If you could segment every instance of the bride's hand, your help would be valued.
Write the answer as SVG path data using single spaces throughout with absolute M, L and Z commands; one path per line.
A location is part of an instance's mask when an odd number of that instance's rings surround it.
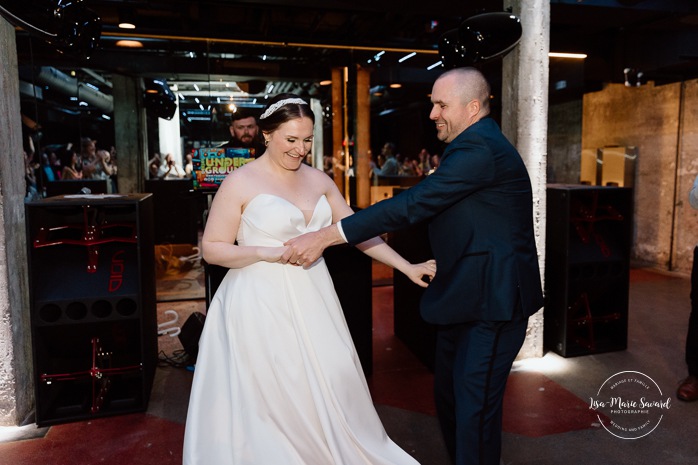
M 289 247 L 283 246 L 281 247 L 261 247 L 259 252 L 261 260 L 271 263 L 282 262 L 281 258 L 284 253 Z
M 430 282 L 434 277 L 436 273 L 436 261 L 432 259 L 422 263 L 410 264 L 404 273 L 410 280 L 421 287 L 425 288 L 428 287 L 428 283 L 423 280 L 425 276 Z

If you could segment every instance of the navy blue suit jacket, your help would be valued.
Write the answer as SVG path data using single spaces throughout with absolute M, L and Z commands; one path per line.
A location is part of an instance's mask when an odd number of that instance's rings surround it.
M 375 236 L 427 220 L 431 247 L 437 263 L 437 275 L 422 296 L 421 314 L 426 321 L 436 324 L 450 324 L 481 320 L 492 321 L 510 321 L 519 299 L 525 317 L 530 316 L 542 307 L 543 299 L 533 225 L 533 210 L 530 178 L 520 155 L 504 136 L 496 122 L 486 117 L 467 128 L 446 147 L 437 170 L 416 185 L 392 198 L 381 201 L 342 220 L 341 225 L 349 244 L 356 244 Z

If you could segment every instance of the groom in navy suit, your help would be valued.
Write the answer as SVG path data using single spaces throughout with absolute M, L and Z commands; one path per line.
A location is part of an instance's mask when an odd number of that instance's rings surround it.
M 507 140 L 496 123 L 489 116 L 490 87 L 484 76 L 475 68 L 456 68 L 443 73 L 434 83 L 431 99 L 433 106 L 429 117 L 435 122 L 438 138 L 448 144 L 437 170 L 418 184 L 391 199 L 384 200 L 321 230 L 290 240 L 283 261 L 309 265 L 319 258 L 326 247 L 346 242 L 356 244 L 385 232 L 395 231 L 427 219 L 431 247 L 439 269 L 421 300 L 421 315 L 426 321 L 438 325 L 434 390 L 438 416 L 445 441 L 454 463 L 458 465 L 499 465 L 501 451 L 502 405 L 506 382 L 513 362 L 525 339 L 528 317 L 544 306 L 533 226 L 532 190 L 527 170 L 518 152 Z

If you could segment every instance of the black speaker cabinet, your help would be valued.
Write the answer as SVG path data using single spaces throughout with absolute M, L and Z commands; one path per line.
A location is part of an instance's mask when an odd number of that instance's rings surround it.
M 629 269 L 633 221 L 633 193 L 632 188 L 550 184 L 547 189 L 547 216 L 545 281 L 544 340 L 546 348 L 566 357 L 627 349 Z
M 198 197 L 201 195 L 193 191 L 193 179 L 153 179 L 145 181 L 145 191 L 153 194 L 155 222 L 155 244 L 198 244 L 198 227 L 201 214 L 198 209 Z
M 30 303 L 37 425 L 46 425 L 146 410 L 157 363 L 157 325 L 155 287 L 152 196 L 148 193 L 116 196 L 56 196 L 26 204 L 30 290 Z

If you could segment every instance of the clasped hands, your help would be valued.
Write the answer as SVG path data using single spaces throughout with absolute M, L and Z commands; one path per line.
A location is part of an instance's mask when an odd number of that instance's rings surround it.
M 310 232 L 294 238 L 284 243 L 287 248 L 280 257 L 279 262 L 282 263 L 306 267 L 311 265 L 320 258 L 326 247 L 335 244 L 340 243 L 321 230 L 314 232 Z M 421 287 L 426 288 L 436 273 L 436 261 L 432 259 L 425 262 L 413 264 L 408 263 L 404 269 L 400 269 L 410 280 Z

